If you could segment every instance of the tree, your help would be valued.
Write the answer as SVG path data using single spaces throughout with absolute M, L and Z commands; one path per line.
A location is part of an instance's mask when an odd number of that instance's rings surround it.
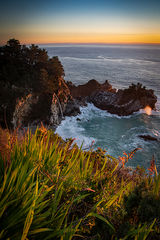
M 10 39 L 5 46 L 0 48 L 0 81 L 6 82 L 4 83 L 11 86 L 14 85 L 18 87 L 32 88 L 32 91 L 40 91 L 40 89 L 46 89 L 51 91 L 49 92 L 54 92 L 55 88 L 57 88 L 58 80 L 60 77 L 64 76 L 64 72 L 63 68 L 57 56 L 49 59 L 46 49 L 41 49 L 37 46 L 33 44 L 29 47 L 24 45 L 20 45 L 19 41 L 15 39 Z

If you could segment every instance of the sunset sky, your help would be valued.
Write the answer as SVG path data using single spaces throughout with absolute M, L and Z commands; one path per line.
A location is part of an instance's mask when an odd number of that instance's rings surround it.
M 21 0 L 6 0 L 1 2 L 0 11 L 0 44 L 4 44 L 8 39 L 13 38 L 19 39 L 21 43 L 101 43 L 160 43 L 160 0 L 34 0 L 30 1 L 25 0 L 19 1 Z

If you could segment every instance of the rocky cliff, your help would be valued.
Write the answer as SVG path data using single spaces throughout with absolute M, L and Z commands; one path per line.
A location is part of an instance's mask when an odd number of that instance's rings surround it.
M 23 126 L 33 125 L 37 125 L 41 123 L 54 126 L 58 125 L 60 123 L 64 116 L 71 116 L 80 113 L 79 106 L 72 97 L 70 93 L 70 91 L 63 78 L 61 76 L 58 80 L 58 87 L 57 91 L 52 94 L 48 93 L 31 93 L 17 100 L 15 107 L 13 111 L 13 120 L 12 120 L 14 127 Z
M 143 109 L 148 106 L 152 109 L 155 109 L 155 105 L 157 101 L 157 97 L 154 95 L 154 91 L 151 89 L 148 90 L 139 83 L 137 85 L 133 84 L 126 89 L 122 90 L 121 89 L 117 91 L 111 87 L 107 80 L 105 83 L 101 84 L 99 83 L 95 80 L 92 80 L 87 83 L 83 85 L 75 86 L 69 84 L 70 91 L 72 96 L 77 99 L 81 99 L 81 101 L 85 99 L 85 101 L 93 103 L 95 106 L 103 110 L 107 110 L 109 112 L 113 114 L 116 114 L 120 116 L 126 116 L 138 111 L 141 109 Z

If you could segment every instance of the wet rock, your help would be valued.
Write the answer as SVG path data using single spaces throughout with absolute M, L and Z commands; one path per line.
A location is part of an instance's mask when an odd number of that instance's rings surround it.
M 78 102 L 75 100 L 72 100 L 68 101 L 64 112 L 64 116 L 75 116 L 79 114 L 80 114 L 80 108 Z
M 137 137 L 139 137 L 145 140 L 146 141 L 159 141 L 157 138 L 149 135 L 140 135 Z

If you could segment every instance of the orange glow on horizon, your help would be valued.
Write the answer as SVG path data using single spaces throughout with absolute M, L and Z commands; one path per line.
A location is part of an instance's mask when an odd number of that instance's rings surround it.
M 17 34 L 13 35 L 8 35 L 8 38 L 4 39 L 2 43 L 5 44 L 10 38 L 14 38 L 18 39 L 22 44 L 52 44 L 160 44 L 160 34 L 97 34 L 85 33 L 81 34 L 77 33 L 76 34 L 72 33 L 60 33 L 42 34 L 38 33 L 40 34 L 25 34 L 25 36 Z

